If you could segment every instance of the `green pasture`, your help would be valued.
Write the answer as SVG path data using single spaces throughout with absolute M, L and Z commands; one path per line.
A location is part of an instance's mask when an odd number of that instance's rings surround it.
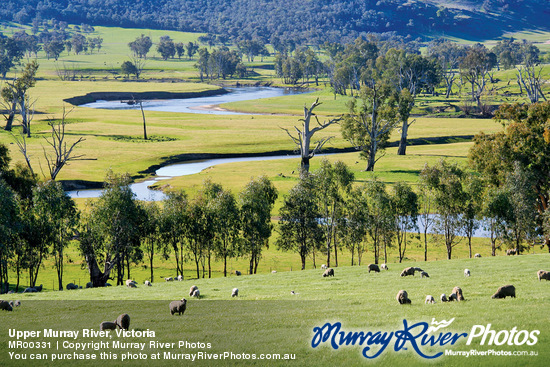
M 537 281 L 536 271 L 548 265 L 548 254 L 508 257 L 504 256 L 421 263 L 408 261 L 402 264 L 390 264 L 389 271 L 368 274 L 366 266 L 343 266 L 336 268 L 334 277 L 322 278 L 320 270 L 293 271 L 227 278 L 188 280 L 181 282 L 155 282 L 151 288 L 140 284 L 134 290 L 123 286 L 60 292 L 47 292 L 17 295 L 23 304 L 12 312 L 1 311 L 0 336 L 0 361 L 6 365 L 74 365 L 75 361 L 17 361 L 10 359 L 8 352 L 23 353 L 73 353 L 66 349 L 55 350 L 56 341 L 91 342 L 90 338 L 30 338 L 25 341 L 51 341 L 55 347 L 39 350 L 8 349 L 8 330 L 42 331 L 46 329 L 67 330 L 98 329 L 100 322 L 114 320 L 120 313 L 128 313 L 131 318 L 130 330 L 156 332 L 154 337 L 96 338 L 92 341 L 146 342 L 145 349 L 129 352 L 148 354 L 147 360 L 133 360 L 130 365 L 167 365 L 164 353 L 228 352 L 257 354 L 266 353 L 295 354 L 295 361 L 245 361 L 246 365 L 275 366 L 323 364 L 360 366 L 366 363 L 380 365 L 425 365 L 428 361 L 419 357 L 408 344 L 406 350 L 394 351 L 392 342 L 377 359 L 367 361 L 361 354 L 363 346 L 343 346 L 334 351 L 327 343 L 315 349 L 311 347 L 314 327 L 320 327 L 327 323 L 342 322 L 342 331 L 403 331 L 403 319 L 410 324 L 455 319 L 443 332 L 470 334 L 474 325 L 490 326 L 491 330 L 540 330 L 536 345 L 481 345 L 481 338 L 475 338 L 469 346 L 464 336 L 454 345 L 421 347 L 422 352 L 432 355 L 449 349 L 455 351 L 537 351 L 537 356 L 508 357 L 490 356 L 460 357 L 442 356 L 431 362 L 454 366 L 470 365 L 497 366 L 545 366 L 549 355 L 547 346 L 550 341 L 548 316 L 542 311 L 550 300 L 547 281 Z M 440 303 L 439 294 L 449 294 L 456 285 L 463 290 L 466 302 Z M 516 298 L 490 299 L 497 287 L 512 283 L 516 288 Z M 183 316 L 170 316 L 168 302 L 183 298 L 187 299 L 187 310 Z M 401 270 L 408 266 L 419 266 L 430 274 L 429 278 L 399 276 Z M 120 359 L 128 350 L 103 348 L 103 352 L 117 355 L 119 360 L 103 360 L 106 365 L 121 365 Z M 394 297 L 401 288 L 408 292 L 412 305 L 399 305 Z M 211 343 L 211 347 L 178 349 L 178 341 L 194 343 Z M 149 346 L 150 341 L 175 342 L 176 346 L 163 349 Z M 188 297 L 190 285 L 197 285 L 201 292 L 201 300 Z M 220 360 L 219 365 L 242 365 L 244 361 Z M 437 299 L 436 304 L 423 304 L 428 293 Z M 101 353 L 88 346 L 79 353 Z M 239 297 L 231 298 L 231 289 L 239 288 Z M 159 351 L 161 361 L 151 360 L 151 355 Z M 463 277 L 464 268 L 470 269 L 472 277 Z M 211 361 L 199 360 L 198 365 L 212 365 Z M 78 361 L 78 365 L 93 365 L 93 362 Z

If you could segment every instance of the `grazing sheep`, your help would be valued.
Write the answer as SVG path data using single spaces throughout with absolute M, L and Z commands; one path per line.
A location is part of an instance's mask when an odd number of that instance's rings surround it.
M 291 295 L 296 295 L 297 293 L 293 290 L 291 290 L 290 294 L 291 292 Z
M 86 288 L 93 288 L 93 283 L 92 282 L 88 282 L 86 285 Z
M 451 295 L 449 297 L 448 301 L 450 302 L 457 301 L 457 294 L 455 293 L 451 293 Z
M 241 276 L 242 273 L 240 271 L 236 270 L 235 272 L 236 276 Z
M 145 280 L 144 285 L 147 286 L 152 286 L 152 284 L 149 280 Z
M 421 278 L 428 277 L 429 277 L 429 274 L 427 272 L 423 271 L 421 271 Z
M 322 270 L 326 270 L 327 269 L 327 265 L 326 264 L 322 264 L 321 267 Z
M 126 286 L 130 288 L 137 288 L 137 284 L 134 280 L 128 279 L 126 281 Z
M 401 273 L 401 277 L 407 276 L 409 275 L 413 275 L 414 277 L 415 269 L 414 267 L 406 267 Z
M 388 266 L 384 263 L 385 264 L 381 264 L 381 269 L 385 270 L 389 270 Z
M 118 327 L 127 331 L 130 325 L 130 316 L 127 314 L 122 314 L 118 316 L 115 322 Z
M 15 302 L 14 300 L 14 307 L 18 307 L 21 306 L 21 302 L 20 300 L 16 300 Z
M 194 290 L 198 290 L 198 287 L 195 285 L 194 285 L 190 287 L 189 296 L 193 296 L 193 293 L 196 291 Z
M 183 281 L 183 276 L 182 275 L 178 275 L 177 277 L 177 281 Z
M 482 256 L 478 253 L 477 253 L 473 256 L 476 258 L 481 258 Z
M 192 297 L 199 298 L 200 298 L 200 293 L 199 289 L 197 289 L 193 292 Z
M 327 268 L 322 275 L 323 277 L 334 276 L 334 269 L 332 268 Z
M 73 290 L 78 289 L 78 286 L 76 284 L 72 283 L 69 283 L 66 285 L 66 289 L 69 290 Z
M 170 311 L 171 315 L 173 315 L 177 312 L 179 316 L 180 315 L 184 313 L 186 309 L 186 302 L 187 302 L 185 298 L 180 299 L 182 300 L 174 301 L 170 302 L 169 308 L 170 306 Z
M 515 287 L 512 285 L 507 285 L 499 287 L 495 294 L 494 294 L 490 297 L 493 299 L 498 298 L 498 299 L 502 298 L 506 298 L 508 296 L 515 298 L 516 298 L 515 291 Z
M 232 292 L 231 297 L 236 297 L 238 296 L 238 292 L 239 292 L 238 288 L 233 288 Z
M 541 279 L 550 280 L 550 273 L 549 271 L 539 270 L 537 273 L 537 274 L 539 281 L 543 280 Z
M 37 292 L 36 288 L 32 287 L 27 287 L 29 288 L 25 288 L 22 293 L 33 293 Z
M 517 253 L 516 249 L 507 249 L 506 251 L 506 255 L 509 256 L 517 255 Z
M 469 277 L 470 275 L 470 270 L 468 269 L 464 269 L 464 275 L 465 277 Z
M 43 286 L 41 283 L 40 286 L 36 286 L 34 287 L 36 291 L 37 292 L 41 292 L 43 288 Z
M 173 277 L 167 277 L 163 278 L 166 279 L 164 280 L 168 282 L 169 281 L 173 281 L 174 280 Z
M 396 298 L 400 305 L 401 304 L 411 304 L 411 300 L 408 297 L 408 295 L 406 291 L 404 290 L 400 290 L 396 296 Z
M 452 293 L 456 294 L 457 301 L 463 301 L 465 300 L 463 294 L 463 293 L 460 287 L 456 286 L 453 289 Z
M 106 330 L 115 330 L 117 325 L 115 322 L 113 322 L 105 321 L 100 324 L 100 329 L 101 331 Z
M 424 270 L 418 267 L 414 267 L 414 270 L 417 272 L 421 272 Z
M 272 274 L 274 274 L 278 272 L 276 270 L 272 270 Z
M 376 272 L 380 272 L 380 269 L 378 265 L 374 264 L 369 264 L 368 267 L 368 272 L 370 273 L 372 271 Z
M 446 294 L 441 294 L 440 298 L 441 302 L 448 302 L 449 300 L 447 298 Z
M 0 300 L 0 310 L 11 311 L 13 311 L 13 308 L 8 301 Z
M 429 303 L 434 304 L 436 303 L 434 297 L 431 295 L 427 295 L 425 300 L 425 304 Z

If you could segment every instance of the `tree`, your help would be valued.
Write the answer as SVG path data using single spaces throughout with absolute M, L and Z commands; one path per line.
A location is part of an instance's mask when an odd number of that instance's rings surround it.
M 130 187 L 130 177 L 126 175 L 117 175 L 109 170 L 105 180 L 105 187 L 99 199 L 91 204 L 86 225 L 80 236 L 80 249 L 85 258 L 93 287 L 105 286 L 105 282 L 109 279 L 111 271 L 116 270 L 117 285 L 123 285 L 125 279 L 130 277 L 129 271 L 131 262 L 140 261 L 143 255 L 140 245 L 143 234 L 143 224 L 146 219 L 145 212 L 136 199 Z M 99 267 L 99 261 L 103 262 L 103 272 Z M 125 264 L 128 271 L 125 273 Z
M 62 52 L 65 50 L 65 43 L 61 40 L 56 39 L 52 39 L 47 42 L 44 43 L 44 47 L 43 47 L 46 54 L 48 61 L 50 58 L 54 58 L 57 61 Z M 71 50 L 72 48 L 72 43 L 71 45 Z
M 184 44 L 181 42 L 177 43 L 175 43 L 175 50 L 179 60 L 180 58 L 181 60 L 181 56 L 185 54 L 185 51 Z
M 147 58 L 147 54 L 149 51 L 153 43 L 150 37 L 142 34 L 141 35 L 131 42 L 128 45 L 133 54 L 139 58 L 143 58 L 145 59 Z
M 5 37 L 7 38 L 0 37 L 0 76 L 5 80 L 7 72 L 16 65 L 24 55 L 24 48 L 22 44 L 13 38 Z
M 339 122 L 341 118 L 331 119 L 320 124 L 318 117 L 312 111 L 321 104 L 318 98 L 316 100 L 309 109 L 304 105 L 304 118 L 299 120 L 302 124 L 301 128 L 294 126 L 297 134 L 295 135 L 291 134 L 288 129 L 283 128 L 296 145 L 296 149 L 300 152 L 301 158 L 301 172 L 309 172 L 309 162 L 311 158 L 313 158 L 332 137 L 325 137 L 315 142 L 315 146 L 312 150 L 310 147 L 312 142 L 313 135 L 317 132 L 324 129 L 333 124 Z M 312 115 L 314 116 L 317 123 L 317 126 L 313 128 L 310 127 Z
M 466 48 L 463 46 L 451 41 L 437 41 L 430 44 L 428 51 L 428 55 L 436 59 L 439 64 L 439 69 L 446 86 L 446 98 L 449 98 L 458 73 L 458 70 L 461 59 L 466 55 Z
M 161 211 L 158 205 L 154 200 L 143 204 L 143 207 L 145 211 L 146 219 L 144 223 L 144 228 L 142 242 L 145 254 L 149 260 L 150 276 L 150 281 L 154 283 L 154 257 L 157 252 L 163 255 L 164 259 L 168 259 L 167 248 L 161 238 Z
M 457 164 L 448 162 L 444 160 L 440 160 L 437 164 L 431 167 L 426 164 L 420 174 L 423 181 L 434 193 L 434 199 L 435 209 L 438 215 L 435 225 L 436 230 L 443 235 L 447 252 L 447 259 L 452 259 L 452 250 L 458 243 L 457 238 L 461 225 L 460 219 L 464 209 L 465 198 L 462 183 L 464 172 Z
M 32 106 L 29 106 L 30 97 L 28 95 L 28 90 L 36 85 L 36 73 L 40 65 L 34 60 L 25 65 L 25 67 L 20 77 L 13 79 L 15 80 L 2 89 L 1 95 L 9 107 L 9 112 L 6 121 L 5 131 L 11 131 L 16 108 L 19 104 L 20 113 L 22 117 L 23 133 L 30 137 L 31 132 L 30 128 L 29 109 Z
M 368 212 L 366 191 L 364 186 L 356 188 L 352 188 L 345 203 L 343 216 L 338 219 L 338 226 L 342 241 L 344 246 L 349 249 L 351 256 L 351 266 L 354 266 L 355 254 L 357 254 L 358 263 L 360 266 L 363 253 L 365 250 L 365 241 L 369 224 L 369 217 Z
M 535 103 L 542 99 L 547 100 L 542 90 L 542 87 L 546 81 L 542 78 L 543 74 L 543 68 L 540 64 L 539 55 L 539 49 L 531 43 L 525 43 L 519 48 L 522 61 L 522 65 L 514 65 L 517 71 L 516 74 L 518 82 L 523 88 L 527 94 L 528 98 L 531 103 Z
M 428 240 L 427 235 L 429 230 L 433 225 L 435 221 L 435 217 L 432 211 L 434 208 L 434 193 L 432 189 L 428 186 L 424 176 L 420 176 L 419 189 L 418 195 L 419 197 L 419 214 L 418 218 L 423 229 L 424 241 L 424 261 L 427 261 L 428 245 Z
M 491 255 L 496 257 L 497 240 L 502 239 L 505 231 L 504 223 L 509 214 L 510 204 L 509 198 L 505 190 L 494 186 L 490 186 L 483 192 L 482 212 L 485 228 L 489 231 L 491 244 Z
M 136 66 L 130 61 L 124 61 L 121 65 L 121 73 L 126 75 L 127 78 L 129 78 L 130 74 L 136 75 L 136 79 L 138 72 Z
M 256 179 L 252 179 L 241 192 L 239 196 L 242 228 L 243 244 L 243 249 L 250 257 L 250 261 L 249 274 L 256 274 L 263 247 L 267 245 L 272 231 L 273 226 L 271 223 L 271 211 L 278 195 L 277 190 L 271 181 L 266 176 L 262 176 Z
M 189 59 L 191 59 L 197 51 L 198 51 L 199 47 L 196 43 L 190 42 L 189 42 L 185 45 L 186 53 Z
M 409 185 L 403 182 L 397 182 L 393 187 L 393 191 L 390 197 L 390 202 L 391 212 L 393 216 L 394 228 L 398 244 L 399 262 L 402 262 L 405 257 L 405 254 L 407 246 L 407 233 L 418 227 L 415 222 L 417 222 L 419 207 L 418 196 Z
M 46 240 L 51 247 L 51 253 L 54 257 L 58 280 L 59 291 L 63 289 L 64 252 L 68 245 L 70 240 L 74 235 L 79 216 L 76 206 L 74 202 L 63 189 L 59 182 L 51 181 L 37 184 L 33 194 L 34 209 L 38 218 L 42 221 L 47 222 L 47 226 L 50 230 Z
M 324 229 L 324 235 L 326 247 L 327 259 L 327 266 L 330 267 L 331 261 L 331 249 L 333 243 L 334 249 L 335 266 L 338 266 L 338 256 L 337 240 L 338 222 L 343 214 L 344 198 L 346 194 L 350 192 L 354 177 L 353 173 L 342 161 L 336 161 L 333 166 L 328 160 L 324 159 L 321 162 L 321 167 L 314 173 L 316 192 L 318 198 L 320 211 L 322 220 L 321 224 Z
M 320 248 L 323 241 L 324 233 L 323 229 L 319 222 L 322 218 L 316 195 L 317 190 L 313 177 L 307 173 L 302 173 L 298 184 L 291 189 L 285 199 L 282 207 L 280 211 L 279 230 L 279 236 L 276 243 L 279 249 L 286 251 L 294 251 L 299 253 L 301 261 L 301 270 L 305 270 L 305 264 L 307 256 Z
M 172 191 L 168 192 L 167 197 L 164 201 L 160 219 L 160 231 L 161 241 L 173 250 L 176 263 L 176 275 L 184 275 L 183 271 L 185 247 L 187 243 L 186 238 L 188 234 L 189 213 L 188 209 L 189 203 L 186 193 L 183 191 Z
M 480 226 L 478 219 L 479 219 L 482 209 L 483 181 L 478 177 L 471 174 L 464 176 L 464 182 L 463 186 L 465 199 L 463 212 L 461 218 L 464 233 L 468 239 L 469 257 L 472 258 L 472 238 L 475 232 Z
M 367 159 L 367 166 L 366 171 L 374 171 L 374 167 L 376 163 L 384 154 L 380 155 L 384 148 L 393 130 L 398 125 L 394 90 L 386 84 L 382 84 L 374 79 L 371 79 L 370 86 L 365 87 L 361 90 L 360 101 L 359 105 L 356 97 L 348 103 L 349 113 L 344 116 L 342 124 L 342 133 L 343 137 L 351 142 L 356 148 L 361 150 L 361 156 Z
M 16 250 L 18 233 L 20 229 L 19 216 L 19 208 L 16 199 L 16 195 L 0 176 L 0 208 L 2 208 L 0 211 L 0 294 L 7 293 L 9 289 L 8 264 Z
M 459 66 L 461 75 L 471 86 L 471 90 L 472 100 L 477 103 L 478 108 L 481 108 L 481 97 L 485 89 L 487 82 L 487 78 L 490 72 L 496 64 L 496 55 L 488 50 L 485 46 L 478 44 L 469 48 L 465 56 L 462 58 Z
M 368 222 L 367 231 L 372 241 L 375 265 L 379 263 L 380 251 L 382 241 L 384 244 L 384 258 L 387 259 L 387 255 L 386 246 L 388 242 L 387 239 L 389 235 L 388 233 L 394 230 L 394 218 L 391 209 L 391 199 L 386 190 L 385 184 L 375 178 L 367 182 L 364 188 L 365 192 L 368 217 Z
M 157 53 L 158 51 L 163 59 L 163 60 L 167 60 L 168 58 L 172 58 L 175 56 L 176 52 L 176 48 L 174 43 L 172 39 L 168 36 L 161 36 L 159 42 L 157 46 Z
M 84 155 L 75 155 L 72 150 L 80 143 L 86 139 L 80 137 L 68 147 L 65 138 L 66 116 L 72 111 L 66 112 L 64 108 L 63 109 L 62 119 L 57 121 L 50 120 L 48 124 L 51 128 L 51 138 L 45 138 L 47 144 L 51 146 L 53 150 L 53 155 L 47 153 L 44 148 L 44 156 L 46 160 L 51 180 L 55 180 L 61 169 L 71 161 L 80 159 Z
M 72 44 L 72 49 L 76 55 L 80 54 L 82 52 L 87 52 L 89 46 L 88 41 L 85 36 L 82 35 L 78 33 L 75 33 L 70 40 L 71 46 Z

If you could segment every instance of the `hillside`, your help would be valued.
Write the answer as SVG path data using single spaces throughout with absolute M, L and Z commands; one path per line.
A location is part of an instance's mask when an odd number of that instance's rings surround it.
M 480 40 L 498 37 L 504 33 L 528 30 L 549 30 L 548 19 L 550 9 L 546 0 L 462 0 L 458 1 L 440 0 L 320 0 L 316 1 L 288 0 L 259 1 L 255 0 L 137 0 L 133 1 L 95 0 L 3 0 L 0 10 L 0 19 L 30 24 L 52 19 L 73 23 L 84 23 L 99 25 L 177 30 L 197 32 L 210 32 L 233 39 L 262 38 L 268 41 L 274 36 L 284 39 L 292 39 L 300 43 L 322 44 L 326 41 L 336 42 L 349 41 L 362 34 L 394 32 L 404 37 L 456 36 L 473 40 Z

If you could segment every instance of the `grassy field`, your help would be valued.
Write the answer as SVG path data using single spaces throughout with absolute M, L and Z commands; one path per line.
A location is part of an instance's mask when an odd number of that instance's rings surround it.
M 249 276 L 161 283 L 146 287 L 140 284 L 136 290 L 123 287 L 17 295 L 23 305 L 10 313 L 2 312 L 0 327 L 0 361 L 6 365 L 38 365 L 33 361 L 18 362 L 9 359 L 8 352 L 25 353 L 72 353 L 73 349 L 17 350 L 8 348 L 8 329 L 35 331 L 46 329 L 67 330 L 98 329 L 99 322 L 115 319 L 121 312 L 131 315 L 131 330 L 155 332 L 155 337 L 103 338 L 90 339 L 79 337 L 70 342 L 113 341 L 146 343 L 145 350 L 131 350 L 132 354 L 148 354 L 148 360 L 133 361 L 132 365 L 161 365 L 166 363 L 163 352 L 184 353 L 206 352 L 211 353 L 290 353 L 296 356 L 295 361 L 246 361 L 246 365 L 307 365 L 322 363 L 337 365 L 363 365 L 367 361 L 361 356 L 362 346 L 343 346 L 336 351 L 326 345 L 314 349 L 310 347 L 314 329 L 327 323 L 341 322 L 344 331 L 395 331 L 403 329 L 403 318 L 410 324 L 435 320 L 455 320 L 444 332 L 471 334 L 472 326 L 491 324 L 491 330 L 539 330 L 538 343 L 532 346 L 481 345 L 481 338 L 475 338 L 470 346 L 463 336 L 455 345 L 421 347 L 423 352 L 430 355 L 450 349 L 454 351 L 489 350 L 538 352 L 538 356 L 513 357 L 485 356 L 470 357 L 442 356 L 434 362 L 452 366 L 468 364 L 479 365 L 544 366 L 549 355 L 547 346 L 550 341 L 548 316 L 542 310 L 550 301 L 547 282 L 538 282 L 535 271 L 548 265 L 549 254 L 429 262 L 421 264 L 408 262 L 391 265 L 388 272 L 368 273 L 366 267 L 338 267 L 333 278 L 322 278 L 320 270 L 311 270 Z M 427 363 L 406 345 L 408 350 L 394 351 L 392 342 L 381 356 L 371 362 L 383 365 L 421 365 Z M 454 285 L 462 288 L 466 302 L 426 305 L 423 301 L 428 293 L 438 299 L 441 293 L 450 294 Z M 516 288 L 517 298 L 498 300 L 489 298 L 500 285 L 513 284 Z M 187 310 L 183 316 L 171 316 L 168 309 L 169 300 L 188 298 Z M 399 277 L 401 268 L 419 265 L 430 274 L 430 278 Z M 177 349 L 178 341 L 197 343 L 211 343 L 211 348 Z M 411 305 L 400 306 L 394 296 L 401 289 L 405 289 L 412 301 Z M 110 347 L 102 351 L 118 355 L 118 360 L 102 361 L 109 365 L 120 365 L 120 359 L 127 351 Z M 192 283 L 201 289 L 202 299 L 189 299 L 187 292 Z M 176 346 L 168 349 L 150 348 L 150 341 L 175 342 Z M 30 338 L 25 341 L 63 341 L 69 338 Z M 39 365 L 70 365 L 75 361 L 50 361 Z M 243 361 L 222 360 L 219 365 L 241 365 Z M 239 297 L 231 300 L 230 293 L 235 286 L 239 289 Z M 78 352 L 96 354 L 98 359 L 100 351 L 86 348 Z M 161 361 L 151 360 L 151 354 L 161 352 Z M 471 270 L 471 278 L 463 277 L 464 267 Z M 212 361 L 200 360 L 198 365 L 211 365 Z

